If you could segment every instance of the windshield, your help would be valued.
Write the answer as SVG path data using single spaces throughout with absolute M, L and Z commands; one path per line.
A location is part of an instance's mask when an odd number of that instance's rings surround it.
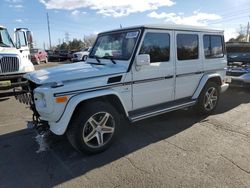
M 139 34 L 139 33 L 138 29 L 137 31 L 125 31 L 117 33 L 112 33 L 99 36 L 95 45 L 89 56 L 90 58 L 94 58 L 96 57 L 100 58 L 111 57 L 115 60 L 129 60 L 135 47 Z
M 8 32 L 7 29 L 3 28 L 0 28 L 0 46 L 3 47 L 14 47 L 14 45 L 11 38 L 10 37 Z

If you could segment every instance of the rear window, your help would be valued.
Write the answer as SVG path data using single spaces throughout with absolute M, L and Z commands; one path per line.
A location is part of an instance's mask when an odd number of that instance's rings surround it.
M 223 37 L 218 35 L 205 35 L 203 36 L 204 50 L 205 58 L 220 58 L 224 56 L 223 43 Z
M 198 35 L 194 34 L 178 34 L 177 37 L 177 56 L 178 60 L 187 60 L 198 59 L 198 48 L 199 50 L 198 41 Z

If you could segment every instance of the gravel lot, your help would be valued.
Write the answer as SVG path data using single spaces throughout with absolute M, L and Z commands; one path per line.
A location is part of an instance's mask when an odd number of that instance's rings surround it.
M 238 187 L 250 187 L 250 90 L 236 89 L 230 89 L 221 96 L 220 103 L 214 115 L 203 117 L 198 116 L 191 110 L 181 110 L 136 123 L 127 127 L 121 136 L 110 149 L 100 154 L 92 156 L 87 156 L 76 152 L 64 137 L 52 137 L 49 150 L 37 154 L 39 147 L 35 140 L 36 132 L 26 129 L 26 121 L 31 120 L 31 111 L 24 105 L 19 103 L 13 98 L 0 99 L 0 187 L 85 187 Z M 57 64 L 57 63 L 36 66 L 38 69 Z

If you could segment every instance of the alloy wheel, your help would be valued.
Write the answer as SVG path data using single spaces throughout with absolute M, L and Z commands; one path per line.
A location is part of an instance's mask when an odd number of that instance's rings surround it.
M 208 111 L 210 111 L 214 109 L 217 103 L 218 97 L 218 92 L 216 88 L 214 87 L 210 87 L 205 94 L 204 101 L 204 108 Z
M 91 116 L 85 124 L 83 130 L 83 140 L 87 146 L 91 147 L 92 148 L 98 148 L 103 146 L 109 142 L 109 141 L 112 137 L 114 133 L 115 127 L 115 123 L 114 119 L 111 114 L 110 114 L 106 112 L 99 112 Z

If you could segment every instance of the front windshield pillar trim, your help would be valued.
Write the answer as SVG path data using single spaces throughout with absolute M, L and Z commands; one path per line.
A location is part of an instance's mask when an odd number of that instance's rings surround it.
M 130 72 L 132 66 L 136 55 L 136 51 L 137 52 L 141 41 L 145 30 L 145 27 L 142 27 L 140 31 L 140 34 L 138 40 L 137 38 L 137 42 L 136 45 L 132 54 L 132 56 L 130 60 L 129 66 L 127 72 Z

